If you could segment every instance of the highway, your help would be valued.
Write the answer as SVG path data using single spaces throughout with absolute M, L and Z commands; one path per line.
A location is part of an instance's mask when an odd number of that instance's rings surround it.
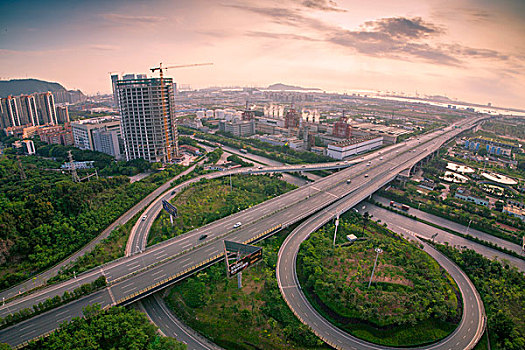
M 202 349 L 217 350 L 221 348 L 182 323 L 182 322 L 173 315 L 157 293 L 157 294 L 145 298 L 140 301 L 144 310 L 148 316 L 159 328 L 163 335 L 172 337 L 186 344 L 188 350 Z
M 369 203 L 365 203 L 366 208 L 364 210 L 369 212 L 373 216 L 373 220 L 379 219 L 383 223 L 387 223 L 387 227 L 393 231 L 405 235 L 414 235 L 416 234 L 430 240 L 435 233 L 439 233 L 435 238 L 435 242 L 443 243 L 448 242 L 451 246 L 466 247 L 475 251 L 490 259 L 506 260 L 521 271 L 525 273 L 525 261 L 502 252 L 440 229 L 434 227 Z M 447 228 L 449 224 L 453 224 L 458 230 L 458 232 L 464 232 L 468 227 L 460 225 L 456 227 L 457 223 L 438 217 L 434 217 L 440 220 L 432 221 L 432 216 L 427 218 L 429 222 L 435 223 Z M 412 214 L 418 215 L 418 213 L 412 213 L 413 207 L 408 211 Z M 360 207 L 358 211 L 362 211 Z M 515 245 L 519 248 L 522 247 Z
M 49 287 L 30 295 L 13 300 L 0 309 L 0 316 L 32 305 L 44 299 L 74 288 L 76 284 L 89 282 L 104 273 L 111 284 L 101 305 L 128 304 L 153 293 L 221 259 L 222 255 L 222 240 L 227 239 L 242 242 L 251 242 L 304 218 L 327 206 L 350 193 L 356 192 L 367 197 L 378 189 L 370 184 L 387 183 L 401 170 L 411 166 L 421 159 L 435 151 L 442 143 L 465 129 L 465 124 L 472 125 L 476 120 L 462 122 L 464 126 L 458 129 L 448 128 L 444 131 L 439 131 L 384 150 L 380 161 L 372 160 L 373 164 L 369 166 L 363 162 L 295 190 L 223 219 L 151 247 L 141 253 L 121 259 L 78 276 L 77 280 L 69 281 Z M 236 169 L 232 171 L 254 173 L 266 171 L 284 171 L 319 169 L 330 166 L 345 167 L 349 163 L 339 162 L 325 165 L 311 165 L 289 166 L 270 169 Z M 39 317 L 40 321 L 29 322 L 27 328 L 32 330 L 34 336 L 42 334 L 41 329 L 56 324 L 54 310 Z M 19 324 L 0 331 L 0 341 L 6 341 L 14 345 L 29 339 L 20 334 Z M 207 233 L 208 237 L 203 243 L 198 240 L 199 235 Z M 233 224 L 240 221 L 244 224 L 239 228 L 233 230 Z M 345 183 L 348 178 L 353 178 L 352 184 Z
M 296 261 L 301 243 L 308 238 L 310 234 L 334 218 L 337 212 L 341 213 L 358 204 L 363 197 L 358 195 L 345 198 L 337 202 L 328 208 L 321 211 L 305 221 L 292 232 L 283 243 L 279 251 L 276 271 L 279 288 L 283 297 L 296 316 L 318 336 L 329 345 L 337 349 L 370 350 L 385 349 L 389 347 L 376 345 L 359 339 L 341 330 L 322 317 L 310 304 L 306 298 L 299 283 L 296 270 Z M 485 326 L 485 315 L 483 303 L 473 284 L 457 265 L 453 263 L 443 255 L 426 243 L 418 241 L 424 245 L 424 250 L 436 260 L 441 266 L 447 270 L 457 283 L 462 295 L 463 303 L 463 314 L 460 324 L 453 333 L 446 338 L 436 343 L 418 348 L 422 349 L 448 350 L 453 349 L 472 349 L 477 343 L 483 334 Z
M 490 242 L 499 246 L 515 252 L 519 254 L 522 254 L 521 246 L 490 234 L 475 229 L 469 228 L 460 224 L 435 215 L 419 210 L 416 208 L 410 208 L 408 213 L 415 216 L 420 219 L 427 221 L 448 229 L 464 234 L 468 233 L 470 235 L 479 239 Z M 388 199 L 377 196 L 373 196 L 373 199 L 385 206 L 389 206 L 390 200 Z M 409 219 L 414 222 L 416 220 Z M 521 260 L 524 263 L 525 265 L 525 261 Z
M 159 206 L 154 208 L 160 212 L 161 204 L 161 199 L 169 198 L 172 189 L 170 189 L 171 183 L 179 177 L 192 171 L 193 166 L 161 186 L 123 215 L 127 220 L 120 219 L 113 223 L 105 230 L 105 234 L 98 237 L 96 242 L 92 242 L 81 250 L 51 269 L 35 277 L 35 280 L 29 280 L 13 287 L 0 293 L 0 298 L 7 300 L 34 288 L 35 283 L 42 283 L 48 278 L 54 275 L 64 266 L 78 258 L 81 254 L 79 253 L 85 253 L 94 247 L 94 245 L 107 236 L 111 231 L 131 218 L 135 215 L 143 210 L 145 206 L 154 199 L 157 198 L 149 207 Z M 189 180 L 182 185 L 177 186 L 175 190 L 179 190 L 184 187 L 199 181 L 203 178 L 209 179 L 239 174 L 253 174 L 276 173 L 324 169 L 341 169 L 349 167 L 356 163 L 348 162 L 334 162 L 332 163 L 325 163 L 301 165 L 289 165 L 260 168 L 256 167 L 252 168 L 238 168 L 226 171 L 205 174 Z M 136 246 L 138 241 L 146 239 L 148 237 L 137 237 L 135 242 L 129 243 L 126 251 L 131 251 L 131 246 Z M 31 296 L 40 295 L 41 291 L 35 293 L 31 293 Z M 2 314 L 2 307 L 0 307 L 0 317 Z M 86 279 L 82 279 L 82 283 L 86 283 Z M 150 223 L 150 221 L 142 223 L 145 224 Z M 78 278 L 91 272 L 87 272 Z M 140 232 L 147 232 L 145 229 Z M 133 231 L 137 230 L 136 226 Z M 162 197 L 158 197 L 163 193 Z

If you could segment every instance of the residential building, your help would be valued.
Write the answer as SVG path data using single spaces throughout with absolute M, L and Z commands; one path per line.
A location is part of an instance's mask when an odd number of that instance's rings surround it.
M 0 128 L 4 129 L 10 127 L 26 126 L 51 125 L 57 124 L 56 112 L 53 95 L 48 91 L 43 93 L 36 93 L 31 95 L 11 96 L 0 99 Z
M 26 154 L 31 155 L 36 153 L 36 148 L 35 150 L 34 142 L 31 140 L 21 140 L 23 141 L 18 140 L 13 143 L 13 146 L 18 149 L 22 149 L 25 155 Z
M 39 123 L 38 114 L 35 96 L 33 95 L 22 95 L 19 97 L 20 103 L 20 108 L 21 106 L 20 113 L 21 125 L 31 125 L 35 126 L 40 125 Z
M 0 110 L 1 114 L 0 119 L 0 126 L 3 128 L 13 127 L 22 125 L 20 118 L 19 111 L 21 107 L 16 98 L 11 96 L 6 97 L 8 98 L 0 98 Z
M 57 106 L 56 109 L 56 113 L 58 125 L 59 124 L 69 123 L 70 121 L 69 113 L 68 110 L 68 106 Z
M 121 117 L 122 136 L 124 140 L 126 160 L 141 158 L 151 162 L 169 162 L 177 155 L 178 143 L 178 136 L 176 127 L 175 112 L 174 86 L 172 78 L 164 78 L 162 83 L 160 78 L 147 78 L 142 75 L 139 79 L 132 74 L 128 74 L 121 79 L 113 81 Z
M 519 147 L 514 145 L 508 144 L 490 139 L 480 138 L 476 138 L 474 139 L 470 139 L 465 141 L 465 148 L 475 151 L 477 151 L 481 148 L 485 148 L 488 153 L 499 156 L 505 156 L 510 157 L 513 151 L 518 151 Z
M 9 127 L 4 129 L 7 135 L 25 139 L 27 138 L 31 138 L 38 131 L 39 127 L 37 126 L 18 126 L 14 127 Z
M 344 159 L 352 155 L 363 153 L 381 147 L 383 144 L 383 136 L 367 136 L 369 137 L 358 138 L 354 138 L 347 140 L 341 141 L 336 143 L 332 143 L 328 144 L 327 151 L 327 156 L 339 160 Z
M 41 141 L 50 144 L 60 144 L 65 146 L 74 145 L 74 142 L 70 124 L 67 123 L 63 125 L 58 125 L 39 128 L 37 132 Z
M 38 113 L 38 125 L 42 125 L 46 124 L 50 125 L 54 125 L 58 124 L 54 99 L 52 92 L 45 92 L 43 93 L 38 93 L 34 94 L 36 102 L 36 105 Z

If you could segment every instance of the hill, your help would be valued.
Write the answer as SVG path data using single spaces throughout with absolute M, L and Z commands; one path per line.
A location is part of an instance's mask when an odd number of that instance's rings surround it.
M 14 79 L 7 81 L 0 81 L 0 97 L 6 97 L 10 95 L 17 96 L 23 94 L 29 94 L 37 92 L 45 92 L 49 91 L 53 92 L 62 91 L 67 91 L 62 85 L 58 83 L 45 81 L 34 79 Z
M 270 90 L 289 90 L 302 91 L 306 90 L 310 91 L 311 90 L 315 90 L 322 91 L 321 89 L 317 88 L 305 88 L 298 86 L 288 85 L 280 83 L 269 85 L 267 89 Z

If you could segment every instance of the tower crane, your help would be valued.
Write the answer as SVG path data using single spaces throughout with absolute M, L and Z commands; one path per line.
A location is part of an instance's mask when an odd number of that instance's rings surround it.
M 171 162 L 171 150 L 172 146 L 169 139 L 168 125 L 166 111 L 166 103 L 164 93 L 164 71 L 170 69 L 174 69 L 191 67 L 200 66 L 213 65 L 213 63 L 199 63 L 193 64 L 177 65 L 165 67 L 164 68 L 161 62 L 158 67 L 150 68 L 153 73 L 158 70 L 160 75 L 161 91 L 161 95 L 162 113 L 164 126 L 166 145 L 166 156 L 167 162 Z M 179 154 L 178 139 L 178 134 L 177 127 L 174 121 L 172 124 L 173 131 L 173 135 L 175 147 L 175 154 L 178 158 Z

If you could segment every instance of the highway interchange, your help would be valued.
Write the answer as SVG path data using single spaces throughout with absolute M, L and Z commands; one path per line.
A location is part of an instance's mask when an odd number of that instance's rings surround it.
M 201 228 L 149 248 L 141 253 L 121 259 L 81 275 L 75 280 L 65 282 L 8 303 L 0 311 L 5 314 L 24 307 L 29 307 L 41 298 L 62 294 L 64 290 L 69 290 L 77 284 L 92 280 L 104 273 L 111 284 L 109 288 L 77 301 L 4 330 L 0 331 L 0 340 L 15 345 L 51 330 L 57 326 L 57 322 L 79 315 L 78 305 L 87 305 L 95 298 L 104 306 L 131 302 L 139 298 L 152 293 L 221 258 L 223 238 L 244 242 L 249 242 L 262 237 L 258 237 L 266 231 L 275 228 L 285 227 L 306 217 L 351 193 L 351 200 L 364 199 L 376 190 L 375 185 L 383 184 L 394 178 L 399 171 L 412 166 L 419 160 L 436 150 L 443 142 L 461 131 L 449 127 L 448 131 L 451 135 L 443 136 L 426 143 L 433 135 L 421 136 L 421 140 L 414 140 L 383 151 L 384 162 L 374 161 L 373 166 L 369 166 L 364 162 L 313 183 Z M 306 165 L 298 169 L 296 165 L 272 170 L 274 171 L 309 170 L 314 166 Z M 234 173 L 271 171 L 270 169 L 235 169 Z M 208 239 L 203 243 L 198 242 L 198 236 L 204 233 L 208 234 Z M 241 228 L 233 230 L 233 223 L 240 221 L 246 223 Z M 354 180 L 349 184 L 345 183 L 348 178 L 361 179 L 364 183 Z M 418 152 L 411 152 L 407 149 L 419 146 Z M 144 242 L 146 238 L 138 236 L 137 240 Z M 340 163 L 341 168 L 351 164 Z M 58 317 L 67 314 L 65 318 Z

